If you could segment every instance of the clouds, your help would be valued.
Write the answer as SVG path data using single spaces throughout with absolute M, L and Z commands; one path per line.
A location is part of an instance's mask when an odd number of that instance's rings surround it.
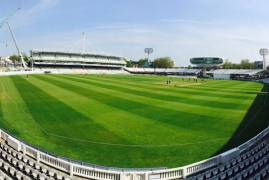
M 120 55 L 136 60 L 145 56 L 143 50 L 146 47 L 153 47 L 155 50 L 153 57 L 166 56 L 170 56 L 175 59 L 178 65 L 189 65 L 189 58 L 196 56 L 217 56 L 238 61 L 242 58 L 259 58 L 257 51 L 260 46 L 269 43 L 268 39 L 258 38 L 257 34 L 261 35 L 266 33 L 258 30 L 254 30 L 249 27 L 243 27 L 215 26 L 215 24 L 210 25 L 208 24 L 204 25 L 200 22 L 196 24 L 192 22 L 168 23 L 161 22 L 156 24 L 112 24 L 109 26 L 98 26 L 90 28 L 78 29 L 71 31 L 61 32 L 47 35 L 47 36 L 34 38 L 25 45 L 31 48 L 37 47 L 41 49 L 53 50 L 76 51 L 81 51 L 82 47 L 82 38 L 81 33 L 86 31 L 87 40 L 86 51 Z
M 66 51 L 73 51 L 82 52 L 82 32 L 86 32 L 87 41 L 86 50 L 90 52 L 120 55 L 136 60 L 145 56 L 143 49 L 146 47 L 153 47 L 155 51 L 152 57 L 169 56 L 176 60 L 176 65 L 188 65 L 190 57 L 201 56 L 215 56 L 232 59 L 238 61 L 242 58 L 250 58 L 255 60 L 259 58 L 258 48 L 269 43 L 269 40 L 265 38 L 266 32 L 258 29 L 252 29 L 247 26 L 243 27 L 217 26 L 210 24 L 203 25 L 201 22 L 197 23 L 190 22 L 171 23 L 162 22 L 155 24 L 115 24 L 82 28 L 70 31 L 68 30 L 55 33 L 49 33 L 45 36 L 26 37 L 20 39 L 24 50 L 31 49 L 61 50 Z
M 262 23 L 255 18 L 257 21 L 250 19 L 244 19 L 245 15 L 239 13 L 251 11 L 252 14 L 258 11 L 255 7 L 259 7 L 251 0 L 253 6 L 243 5 L 246 1 L 229 1 L 221 3 L 210 0 L 202 1 L 182 1 L 175 3 L 173 9 L 171 4 L 167 5 L 161 1 L 154 5 L 154 10 L 150 7 L 143 7 L 143 11 L 139 11 L 135 14 L 129 15 L 140 8 L 129 6 L 130 11 L 120 9 L 115 2 L 102 0 L 96 1 L 89 1 L 83 0 L 73 1 L 47 0 L 40 0 L 38 1 L 24 1 L 27 2 L 22 11 L 15 16 L 12 21 L 12 25 L 16 25 L 15 32 L 23 51 L 27 52 L 31 49 L 64 50 L 65 51 L 82 51 L 82 32 L 86 32 L 87 42 L 87 51 L 97 53 L 101 53 L 121 55 L 134 60 L 145 57 L 144 50 L 145 47 L 153 47 L 155 51 L 151 57 L 170 56 L 176 60 L 176 64 L 180 66 L 189 64 L 189 58 L 197 56 L 216 56 L 238 61 L 243 58 L 248 58 L 254 60 L 260 60 L 258 52 L 259 47 L 269 47 L 269 39 L 267 30 L 269 27 L 269 23 Z M 8 53 L 13 52 L 12 47 L 8 48 L 3 48 L 4 33 L 0 31 L 0 53 Z M 150 12 L 155 14 L 147 15 Z M 105 12 L 103 6 L 106 5 Z M 106 7 L 111 5 L 111 9 Z M 130 21 L 127 17 L 131 17 Z M 214 17 L 211 17 L 213 12 Z M 110 18 L 107 14 L 113 17 Z
M 39 18 L 45 15 L 49 10 L 59 4 L 59 0 L 37 0 L 32 3 L 28 5 L 29 4 L 23 5 L 26 6 L 26 5 L 30 7 L 21 7 L 21 9 L 11 20 L 12 25 L 13 23 L 14 28 L 19 28 L 28 27 L 33 24 L 37 22 Z M 23 0 L 22 2 L 24 2 Z

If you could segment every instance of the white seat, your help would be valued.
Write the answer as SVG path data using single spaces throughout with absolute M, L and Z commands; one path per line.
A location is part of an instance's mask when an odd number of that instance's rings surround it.
M 11 162 L 12 158 L 9 154 L 7 157 L 8 162 Z
M 9 171 L 12 176 L 14 176 L 16 172 L 16 171 L 12 166 Z
M 39 175 L 39 180 L 45 180 L 46 178 L 44 175 L 40 174 Z
M 25 157 L 23 157 L 23 162 L 26 163 L 28 162 L 28 159 Z
M 64 177 L 60 174 L 57 174 L 56 176 L 57 180 L 62 180 L 63 178 Z
M 31 159 L 30 161 L 29 159 L 28 164 L 33 167 L 34 165 L 34 163 Z
M 32 169 L 28 166 L 25 166 L 25 172 L 28 174 L 30 174 L 31 170 Z
M 49 173 L 48 173 L 50 177 L 53 177 L 55 174 L 55 172 L 51 170 L 49 170 Z
M 23 175 L 23 180 L 33 180 L 31 178 L 25 175 Z
M 38 173 L 35 169 L 32 173 L 33 176 L 36 180 L 38 176 Z
M 41 168 L 43 173 L 47 173 L 48 170 L 43 166 Z
M 37 163 L 35 163 L 35 169 L 40 170 L 40 165 Z
M 23 170 L 24 166 L 23 163 L 19 163 L 19 166 L 18 166 L 20 170 Z
M 12 161 L 12 163 L 15 167 L 17 164 L 17 160 L 13 158 Z
M 17 154 L 17 158 L 20 160 L 22 160 L 23 156 L 21 154 Z
M 19 172 L 16 173 L 16 178 L 19 180 L 21 180 L 23 176 L 21 176 L 23 175 Z
M 9 167 L 7 163 L 5 163 L 4 166 L 5 171 L 8 172 Z

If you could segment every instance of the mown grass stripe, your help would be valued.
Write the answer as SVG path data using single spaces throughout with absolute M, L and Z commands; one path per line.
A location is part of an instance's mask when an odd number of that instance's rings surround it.
M 144 76 L 104 75 L 98 76 L 93 75 L 75 76 L 70 80 L 71 75 L 64 78 L 57 76 L 48 76 L 13 77 L 16 81 L 11 79 L 0 81 L 4 86 L 4 91 L 15 100 L 10 103 L 8 99 L 0 99 L 0 109 L 3 113 L 3 118 L 7 121 L 6 128 L 18 132 L 17 136 L 59 155 L 71 157 L 80 160 L 101 165 L 124 167 L 150 167 L 163 166 L 174 167 L 198 161 L 211 156 L 220 150 L 227 144 L 235 145 L 227 140 L 235 133 L 237 128 L 245 127 L 248 121 L 251 125 L 243 132 L 242 137 L 251 137 L 255 131 L 248 128 L 254 125 L 262 129 L 267 116 L 268 103 L 260 112 L 256 121 L 250 121 L 251 117 L 248 112 L 243 122 L 243 116 L 258 92 L 262 85 L 253 83 L 230 81 L 208 81 L 200 85 L 181 88 L 174 88 L 162 86 L 159 82 L 164 82 L 168 77 Z M 54 114 L 58 116 L 64 116 L 68 109 L 84 117 L 88 125 L 95 124 L 100 127 L 98 134 L 89 127 L 84 125 L 83 133 L 74 130 L 73 125 L 77 128 L 76 122 L 70 121 L 63 127 L 69 129 L 70 135 L 81 138 L 93 138 L 110 142 L 116 141 L 128 144 L 143 143 L 151 145 L 162 144 L 184 144 L 184 146 L 176 147 L 121 147 L 87 143 L 70 139 L 43 134 L 36 124 L 37 118 L 28 110 L 32 105 L 47 110 L 43 112 L 43 120 L 47 121 L 49 133 L 57 129 L 61 131 L 62 124 L 51 123 L 51 128 L 49 124 Z M 217 113 L 216 108 L 202 108 L 203 112 L 199 110 L 201 106 L 192 106 L 192 100 L 196 100 L 205 98 L 205 105 L 211 101 L 238 104 L 242 104 L 242 115 L 237 111 L 223 108 Z M 260 108 L 258 99 L 262 99 L 262 93 L 259 94 L 250 110 L 254 113 L 253 107 Z M 49 103 L 55 104 L 59 103 L 68 108 L 61 109 L 47 107 Z M 172 97 L 179 99 L 183 96 L 187 103 L 178 103 L 173 101 Z M 23 98 L 35 98 L 32 102 L 28 99 L 27 105 L 20 93 L 28 94 Z M 12 117 L 12 113 L 22 114 L 23 121 L 17 116 Z M 85 82 L 78 82 L 77 79 L 85 79 Z M 111 134 L 118 138 L 105 137 Z M 34 126 L 33 137 L 29 137 Z M 66 134 L 67 130 L 64 130 L 58 134 Z M 213 138 L 224 138 L 215 142 Z M 23 88 L 16 89 L 15 83 Z M 219 86 L 221 92 L 215 93 Z M 147 96 L 152 90 L 154 95 Z M 188 85 L 192 82 L 184 82 L 184 85 Z M 166 100 L 166 95 L 172 98 Z M 163 98 L 156 98 L 159 94 Z M 61 113 L 56 111 L 66 110 Z M 103 128 L 105 133 L 101 135 Z M 245 90 L 240 93 L 241 88 Z M 240 142 L 240 138 L 235 141 Z M 37 94 L 32 96 L 30 93 Z M 0 126 L 2 126 L 0 118 Z M 200 142 L 204 142 L 203 146 Z
M 185 139 L 189 139 L 193 136 L 192 133 L 178 133 L 184 131 L 179 125 L 175 128 L 169 126 L 165 126 L 165 124 L 158 124 L 150 119 L 144 118 L 136 114 L 132 114 L 127 111 L 121 111 L 118 109 L 113 109 L 113 107 L 107 106 L 103 103 L 98 101 L 93 100 L 89 97 L 79 97 L 75 91 L 66 92 L 69 90 L 56 86 L 52 84 L 48 81 L 43 81 L 37 78 L 32 77 L 30 82 L 44 88 L 44 90 L 53 89 L 53 93 L 51 92 L 50 94 L 61 101 L 70 106 L 76 105 L 75 109 L 80 112 L 86 115 L 91 117 L 95 122 L 112 130 L 113 128 L 113 132 L 121 136 L 128 137 L 127 139 L 134 144 L 151 144 L 155 142 L 158 142 L 157 139 L 162 137 L 156 136 L 152 136 L 152 134 L 157 134 L 157 132 L 161 130 L 163 132 L 162 136 L 166 136 L 166 140 L 161 143 L 172 144 L 179 143 L 179 138 Z M 93 105 L 94 103 L 95 109 L 92 111 L 91 109 L 83 108 L 83 106 L 89 106 Z M 130 129 L 127 133 L 125 129 L 118 128 L 119 125 L 125 128 Z M 78 101 L 72 100 L 72 96 L 78 97 Z M 63 93 L 67 96 L 61 96 L 58 92 Z M 156 127 L 156 129 L 148 129 L 152 126 Z M 102 119 L 108 116 L 109 114 L 110 119 Z M 81 102 L 81 98 L 86 99 Z M 114 111 L 115 113 L 107 112 L 109 111 Z M 71 96 L 67 100 L 66 97 Z M 135 130 L 139 127 L 139 131 Z M 198 138 L 197 136 L 192 138 Z M 124 132 L 126 134 L 121 134 Z M 142 139 L 137 139 L 139 137 Z
M 186 113 L 190 112 L 190 109 L 193 108 L 199 109 L 200 110 L 196 112 L 200 114 L 198 115 L 203 115 L 207 114 L 208 116 L 208 113 L 203 113 L 206 111 L 210 111 L 214 115 L 213 116 L 221 112 L 229 111 L 230 113 L 231 111 L 235 114 L 239 114 L 243 112 L 244 111 L 238 110 L 232 110 L 230 109 L 228 110 L 216 107 L 210 107 L 210 108 L 193 104 L 180 103 L 179 101 L 175 102 L 163 101 L 145 96 L 141 95 L 138 95 L 130 93 L 119 92 L 115 90 L 110 86 L 106 86 L 103 82 L 104 85 L 92 82 L 91 83 L 79 82 L 80 81 L 70 79 L 66 81 L 70 81 L 81 84 L 87 88 L 89 88 L 93 85 L 95 89 L 99 87 L 100 91 L 106 92 L 106 94 L 112 94 L 120 98 L 126 99 L 132 101 L 136 101 L 142 103 L 150 103 L 156 106 L 162 107 L 163 105 L 161 104 L 170 105 L 169 108 L 178 111 L 180 108 L 180 110 L 185 112 Z M 53 77 L 50 77 L 55 79 L 54 75 Z M 102 87 L 105 86 L 107 87 Z
M 199 96 L 204 96 L 217 97 L 217 98 L 222 96 L 223 94 L 225 98 L 237 99 L 241 98 L 242 99 L 252 99 L 254 98 L 250 95 L 241 93 L 242 94 L 236 93 L 225 92 L 225 88 L 223 87 L 224 90 L 222 91 L 213 91 L 203 90 L 198 88 L 194 89 L 196 88 L 180 87 L 182 88 L 173 88 L 169 89 L 169 93 L 173 92 L 176 93 L 180 93 L 188 95 L 199 94 Z M 121 82 L 118 80 L 110 79 L 109 77 L 105 76 L 101 76 L 99 80 L 102 81 L 106 82 L 107 81 L 114 81 L 115 83 L 119 83 L 121 84 L 134 86 L 143 88 L 154 91 L 154 90 L 159 91 L 167 92 L 167 86 L 161 86 L 156 84 L 150 83 L 146 84 L 142 84 L 131 82 Z M 97 79 L 100 77 L 98 76 L 84 76 L 84 78 L 88 78 L 92 79 L 93 78 Z
M 201 97 L 197 95 L 187 96 L 178 92 L 176 95 L 169 95 L 169 93 L 161 93 L 158 91 L 150 91 L 146 89 L 142 88 L 133 87 L 124 85 L 124 86 L 118 83 L 112 83 L 108 82 L 104 83 L 94 79 L 86 79 L 77 77 L 65 76 L 59 76 L 59 77 L 67 79 L 75 80 L 76 82 L 80 82 L 88 84 L 88 83 L 96 85 L 102 87 L 119 91 L 125 93 L 130 93 L 141 96 L 144 96 L 164 101 L 173 102 L 178 102 L 182 103 L 189 104 L 191 98 L 192 105 L 197 105 L 212 108 L 219 108 L 237 110 L 243 110 L 247 107 L 244 106 L 249 106 L 249 104 L 248 100 L 242 100 L 238 99 L 236 102 L 231 100 L 225 102 L 225 98 L 214 98 L 214 100 L 209 96 L 205 97 Z M 169 88 L 167 88 L 167 91 L 169 91 Z
M 13 81 L 21 96 L 28 108 L 33 118 L 50 134 L 54 134 L 60 136 L 70 137 L 74 138 L 87 137 L 92 141 L 94 137 L 88 137 L 88 132 L 82 130 L 86 127 L 93 134 L 100 139 L 97 140 L 101 141 L 103 139 L 99 138 L 102 137 L 110 142 L 122 142 L 122 138 L 117 137 L 107 130 L 100 126 L 94 123 L 90 118 L 83 115 L 67 105 L 53 97 L 41 89 L 35 86 L 30 83 L 25 79 L 20 77 L 12 77 L 12 81 Z M 72 124 L 72 127 L 69 126 Z M 25 90 L 28 89 L 28 91 Z
M 203 115 L 205 111 L 198 111 L 190 114 L 191 110 L 180 111 L 185 107 L 168 109 L 160 107 L 154 103 L 148 102 L 145 105 L 144 101 L 140 102 L 137 97 L 134 101 L 133 98 L 129 99 L 129 97 L 121 98 L 122 94 L 116 96 L 116 92 L 112 93 L 108 92 L 112 92 L 101 88 L 93 87 L 97 90 L 93 90 L 93 88 L 86 88 L 81 84 L 73 82 L 71 86 L 71 84 L 64 80 L 60 80 L 52 76 L 48 77 L 42 76 L 37 77 L 43 79 L 58 86 L 69 89 L 85 95 L 86 96 L 90 96 L 95 99 L 108 104 L 109 105 L 121 109 L 131 112 L 129 113 L 139 114 L 144 117 L 160 121 L 167 123 L 177 125 L 180 121 L 180 126 L 188 129 L 189 123 L 192 123 L 192 130 L 206 130 L 203 128 L 205 122 L 210 123 L 210 127 L 206 129 L 207 133 L 211 133 L 216 135 L 219 134 L 221 138 L 225 136 L 228 132 L 224 133 L 225 131 L 215 133 L 216 128 L 224 125 L 221 123 L 225 123 L 224 117 L 219 117 L 219 124 L 214 123 L 216 119 L 210 116 Z M 158 112 L 162 112 L 163 116 L 158 116 Z M 237 121 L 233 121 L 229 123 L 240 123 Z M 234 113 L 233 118 L 239 115 Z M 188 119 L 190 121 L 183 121 Z M 215 111 L 210 111 L 213 113 Z M 178 116 L 180 113 L 180 117 Z M 227 121 L 231 119 L 229 118 Z M 178 110 L 173 110 L 174 109 Z
M 198 87 L 188 87 L 191 88 L 198 88 L 200 89 L 216 91 L 223 90 L 226 92 L 236 93 L 243 94 L 241 93 L 246 94 L 258 94 L 256 93 L 260 92 L 261 86 L 262 85 L 260 85 L 255 88 L 251 89 L 250 87 L 252 87 L 254 83 L 252 84 L 250 84 L 246 86 L 246 85 L 244 86 L 240 85 L 240 87 L 235 90 L 231 88 L 227 88 L 223 89 L 223 87 L 226 85 L 219 86 L 221 87 L 216 87 L 208 85 L 202 85 Z M 240 82 L 239 84 L 241 84 Z
M 202 83 L 199 87 L 207 86 L 221 88 L 226 90 L 231 89 L 236 86 L 242 86 L 243 84 L 246 85 L 251 85 L 250 89 L 254 88 L 252 87 L 258 85 L 257 83 L 249 82 L 245 82 L 243 83 L 239 81 L 234 81 L 220 80 L 222 81 L 216 80 L 198 80 L 198 82 Z M 178 78 L 164 77 L 155 76 L 151 76 L 151 78 L 154 78 L 154 80 L 148 81 L 146 82 L 152 84 L 153 82 L 160 81 L 160 80 L 164 82 L 168 79 L 172 79 L 174 81 L 179 81 L 184 83 L 188 83 L 190 82 L 186 79 L 183 81 Z M 111 80 L 122 81 L 123 78 L 123 83 L 124 82 L 128 82 L 129 79 L 131 84 L 136 77 L 128 76 L 123 77 L 119 75 L 112 75 L 114 76 L 109 76 L 109 80 Z M 104 75 L 101 76 L 99 76 L 97 77 L 103 78 L 108 77 Z M 91 76 L 89 77 L 95 77 L 97 76 Z M 90 78 L 88 77 L 90 76 L 86 76 L 86 77 Z M 192 82 L 192 81 L 193 80 L 189 81 Z M 140 81 L 141 83 L 141 80 Z

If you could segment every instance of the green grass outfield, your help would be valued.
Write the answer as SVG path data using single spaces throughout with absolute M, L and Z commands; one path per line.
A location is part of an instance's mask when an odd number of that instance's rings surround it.
M 268 114 L 267 88 L 261 84 L 252 82 L 201 80 L 196 83 L 183 81 L 174 77 L 170 86 L 166 85 L 166 77 L 121 75 L 34 75 L 27 78 L 23 76 L 0 77 L 0 126 L 26 142 L 52 153 L 77 160 L 105 166 L 130 167 L 175 167 L 184 165 L 208 158 L 215 154 L 239 144 L 253 136 L 266 127 Z

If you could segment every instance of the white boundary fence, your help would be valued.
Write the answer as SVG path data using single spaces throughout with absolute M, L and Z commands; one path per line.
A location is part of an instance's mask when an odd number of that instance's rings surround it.
M 267 128 L 250 140 L 236 148 L 233 149 L 211 158 L 192 164 L 182 167 L 175 168 L 169 169 L 135 169 L 113 168 L 90 165 L 73 161 L 58 157 L 37 149 L 23 142 L 12 136 L 3 130 L 0 129 L 0 135 L 1 139 L 5 141 L 7 145 L 8 145 L 17 151 L 22 153 L 31 157 L 37 161 L 45 164 L 68 174 L 72 177 L 73 176 L 77 176 L 92 179 L 101 180 L 162 180 L 183 179 L 189 175 L 199 172 L 218 165 L 239 155 L 239 153 L 247 149 L 257 142 L 262 139 L 269 134 L 269 128 Z
M 72 177 L 73 176 L 78 176 L 80 177 L 98 180 L 164 180 L 183 179 L 188 176 L 207 169 L 218 165 L 223 162 L 225 162 L 239 155 L 243 151 L 247 149 L 253 145 L 258 141 L 262 139 L 269 134 L 269 128 L 267 128 L 250 140 L 239 146 L 233 149 L 211 158 L 192 164 L 182 167 L 175 168 L 169 169 L 161 168 L 163 169 L 136 169 L 114 168 L 104 167 L 86 164 L 81 162 L 77 162 L 56 156 L 40 150 L 25 143 L 21 141 L 9 134 L 5 131 L 0 129 L 0 138 L 5 141 L 5 143 L 17 151 L 22 153 L 31 157 L 37 161 L 45 164 L 68 174 Z M 10 75 L 29 74 L 29 72 L 15 72 L 11 73 L 4 73 L 4 75 Z M 43 74 L 43 72 L 36 72 L 33 74 Z M 3 75 L 1 72 L 0 76 Z
M 0 76 L 5 76 L 22 75 L 26 75 L 43 74 L 129 74 L 129 73 L 123 70 L 111 70 L 93 69 L 54 69 L 50 68 L 52 69 L 48 69 L 29 71 L 15 71 L 1 72 L 0 70 Z

